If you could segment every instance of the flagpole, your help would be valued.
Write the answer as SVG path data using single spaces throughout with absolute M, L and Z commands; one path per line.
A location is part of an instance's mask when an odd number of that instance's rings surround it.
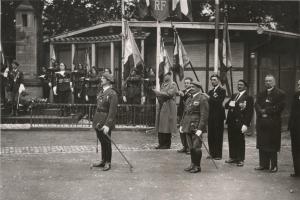
M 159 75 L 159 66 L 160 54 L 160 50 L 161 34 L 161 30 L 159 21 L 157 20 L 156 26 L 157 28 L 157 44 L 156 59 L 156 90 L 160 90 Z
M 217 73 L 218 71 L 218 58 L 219 54 L 218 56 L 219 42 L 218 34 L 219 28 L 219 0 L 215 0 L 216 11 L 214 12 L 216 12 L 215 17 L 215 36 L 214 53 L 214 73 Z
M 121 70 L 121 80 L 123 86 L 124 84 L 124 55 L 125 51 L 124 50 L 125 46 L 124 39 L 125 35 L 124 24 L 125 23 L 124 20 L 125 9 L 124 0 L 121 0 L 121 5 L 122 9 L 121 7 L 122 11 L 121 10 L 122 14 L 121 12 L 122 26 L 122 45 L 121 43 L 122 47 L 122 55 Z

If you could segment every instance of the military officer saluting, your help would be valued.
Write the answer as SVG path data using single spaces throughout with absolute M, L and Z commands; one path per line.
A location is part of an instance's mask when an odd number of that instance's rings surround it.
M 117 92 L 112 88 L 112 84 L 114 83 L 114 79 L 112 75 L 105 72 L 101 77 L 101 85 L 103 89 L 99 93 L 97 96 L 97 105 L 95 114 L 93 120 L 93 128 L 96 130 L 97 136 L 101 144 L 101 157 L 102 157 L 101 161 L 93 164 L 93 167 L 99 167 L 103 168 L 103 171 L 108 171 L 111 167 L 112 149 L 110 140 L 111 132 L 115 125 L 118 101 Z
M 190 92 L 191 96 L 186 100 L 186 105 L 180 125 L 179 132 L 181 133 L 185 133 L 186 135 L 191 157 L 191 162 L 190 166 L 184 169 L 186 171 L 192 173 L 196 173 L 201 172 L 200 162 L 201 162 L 202 153 L 201 149 L 202 143 L 202 134 L 206 132 L 206 128 L 208 121 L 209 104 L 207 96 L 201 92 L 201 86 L 200 82 L 192 82 L 191 85 Z

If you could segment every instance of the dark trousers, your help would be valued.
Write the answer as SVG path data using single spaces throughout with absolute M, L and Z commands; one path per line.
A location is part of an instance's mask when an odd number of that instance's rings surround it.
M 300 135 L 297 136 L 296 133 L 297 135 L 296 131 L 294 134 L 291 130 L 291 143 L 292 155 L 293 159 L 294 171 L 296 175 L 300 175 L 300 144 L 299 139 Z
M 186 137 L 189 149 L 190 149 L 191 161 L 191 163 L 195 165 L 196 166 L 200 167 L 201 160 L 202 156 L 202 149 L 201 151 L 202 143 L 201 138 L 194 134 L 188 133 L 186 133 Z
M 241 130 L 240 126 L 236 126 L 228 124 L 228 133 L 229 151 L 229 157 L 234 160 L 239 161 L 244 161 L 245 159 L 245 137 Z
M 277 166 L 277 152 L 275 151 L 267 151 L 260 149 L 259 150 L 259 162 L 260 166 L 268 169 L 270 168 L 270 164 L 271 164 L 271 168 L 273 168 Z
M 65 103 L 63 104 L 71 103 L 70 99 L 71 95 L 71 91 L 69 90 L 65 91 L 57 91 L 57 99 L 58 103 Z
M 99 139 L 101 146 L 101 157 L 102 161 L 109 163 L 111 163 L 112 153 L 112 148 L 110 140 L 107 135 L 106 136 L 102 130 L 98 130 L 96 131 L 97 135 L 98 140 Z M 108 132 L 109 137 L 111 137 L 111 131 Z
M 222 150 L 223 140 L 224 124 L 224 120 L 215 121 L 210 119 L 209 121 L 208 128 L 208 144 L 210 153 L 213 158 L 218 158 L 216 157 L 222 158 Z
M 48 84 L 43 84 L 42 88 L 43 94 L 43 98 L 48 100 L 49 102 L 50 88 Z
M 183 145 L 183 149 L 188 150 L 188 146 L 187 142 L 186 133 L 180 133 L 180 137 L 182 145 Z
M 171 147 L 171 133 L 158 133 L 158 142 L 160 147 L 164 147 L 169 148 Z

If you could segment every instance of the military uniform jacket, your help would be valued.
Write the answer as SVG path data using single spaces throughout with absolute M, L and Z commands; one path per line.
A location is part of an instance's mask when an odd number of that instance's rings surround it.
M 198 130 L 201 130 L 202 132 L 206 132 L 206 127 L 208 122 L 209 108 L 208 98 L 202 93 L 198 93 L 198 94 L 190 96 L 187 100 L 186 103 L 185 108 L 182 119 L 180 124 L 182 127 L 182 131 L 185 133 L 194 133 Z
M 93 128 L 96 128 L 98 123 L 100 128 L 104 126 L 104 125 L 109 126 L 110 130 L 114 128 L 116 121 L 117 107 L 118 103 L 118 99 L 117 94 L 115 90 L 111 88 L 106 89 L 104 92 L 100 91 L 97 97 L 97 105 L 95 113 L 93 120 Z
M 225 108 L 228 109 L 227 120 L 226 119 L 227 124 L 233 125 L 238 128 L 241 129 L 242 125 L 247 125 L 245 126 L 249 127 L 252 119 L 254 108 L 254 101 L 252 97 L 248 95 L 246 91 L 238 98 L 239 93 L 233 94 L 229 101 L 225 104 Z M 230 106 L 230 102 L 234 102 L 234 106 Z
M 68 91 L 72 90 L 71 89 L 70 82 L 71 84 L 71 73 L 66 71 L 63 72 L 61 71 L 55 73 L 56 75 L 56 79 L 55 84 L 57 87 L 57 91 L 63 92 Z
M 210 95 L 209 102 L 209 120 L 216 121 L 224 121 L 225 117 L 225 110 L 223 106 L 223 102 L 225 98 L 226 94 L 226 91 L 220 86 L 218 86 L 214 92 L 214 89 L 213 89 L 208 92 L 209 97 Z
M 257 132 L 257 148 L 262 149 L 266 151 L 279 151 L 281 143 L 281 114 L 284 108 L 285 104 L 285 93 L 281 90 L 277 88 L 273 88 L 269 94 L 266 90 L 262 92 L 257 95 L 257 99 L 255 104 L 255 108 L 257 116 L 256 128 Z M 264 115 L 262 112 L 265 108 L 266 112 Z
M 9 90 L 14 93 L 17 93 L 19 89 L 20 85 L 20 84 L 24 84 L 24 77 L 23 72 L 18 69 L 16 70 L 11 70 L 8 75 L 9 79 L 8 78 L 9 82 Z

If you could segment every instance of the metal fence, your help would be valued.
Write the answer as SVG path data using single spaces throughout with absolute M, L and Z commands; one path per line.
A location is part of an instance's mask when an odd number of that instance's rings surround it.
M 30 123 L 31 127 L 73 127 L 92 128 L 92 122 L 96 107 L 96 104 L 63 104 L 41 103 L 35 103 L 31 105 L 30 116 Z M 153 127 L 155 123 L 155 115 L 156 105 L 135 105 L 119 104 L 117 109 L 116 128 L 129 127 L 133 127 L 142 128 Z

